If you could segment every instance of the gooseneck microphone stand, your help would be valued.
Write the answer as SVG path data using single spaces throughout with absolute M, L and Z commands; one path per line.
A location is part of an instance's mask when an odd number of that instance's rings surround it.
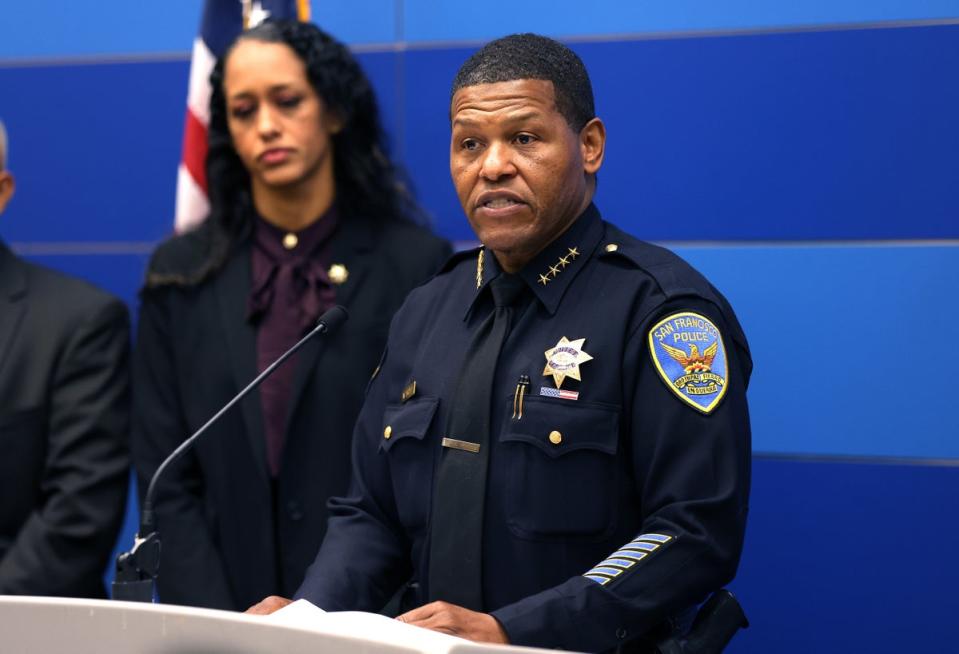
M 253 390 L 278 367 L 316 335 L 332 333 L 350 317 L 344 307 L 337 305 L 325 312 L 312 330 L 269 366 L 193 434 L 176 448 L 161 464 L 152 476 L 146 493 L 141 511 L 139 527 L 131 550 L 120 554 L 117 558 L 115 579 L 112 585 L 112 599 L 117 600 L 144 602 L 154 602 L 156 597 L 156 581 L 159 571 L 160 549 L 160 537 L 155 525 L 154 500 L 157 481 L 165 470 L 191 448 L 195 441 L 233 407 Z

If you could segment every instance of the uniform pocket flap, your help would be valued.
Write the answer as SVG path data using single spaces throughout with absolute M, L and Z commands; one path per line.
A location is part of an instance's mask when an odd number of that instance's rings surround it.
M 620 411 L 617 407 L 602 404 L 542 398 L 534 396 L 525 399 L 522 419 L 511 419 L 500 440 L 504 442 L 510 441 L 527 443 L 535 446 L 552 458 L 558 457 L 570 452 L 580 450 L 592 450 L 612 454 L 616 453 L 618 444 Z
M 423 439 L 429 429 L 438 405 L 438 398 L 432 397 L 421 397 L 402 404 L 387 405 L 384 415 L 381 448 L 388 452 L 395 442 L 408 438 Z

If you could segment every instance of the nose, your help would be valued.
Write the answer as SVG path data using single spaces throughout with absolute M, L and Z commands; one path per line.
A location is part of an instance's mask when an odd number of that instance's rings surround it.
M 512 152 L 506 143 L 494 142 L 489 145 L 483 154 L 482 166 L 480 172 L 480 176 L 489 181 L 496 181 L 502 178 L 511 176 L 516 173 L 516 169 L 512 159 Z
M 273 111 L 268 105 L 264 105 L 259 110 L 257 114 L 257 129 L 261 137 L 265 139 L 270 139 L 278 134 L 278 125 Z

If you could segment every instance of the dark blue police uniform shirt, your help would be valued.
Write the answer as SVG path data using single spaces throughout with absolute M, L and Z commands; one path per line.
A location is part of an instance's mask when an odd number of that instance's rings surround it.
M 574 224 L 521 271 L 531 296 L 517 312 L 499 359 L 493 396 L 482 571 L 485 608 L 499 620 L 513 644 L 595 651 L 612 648 L 649 631 L 665 618 L 700 601 L 734 577 L 741 550 L 747 510 L 750 463 L 750 431 L 745 391 L 752 365 L 746 340 L 729 304 L 699 273 L 669 251 L 637 240 L 604 221 L 591 205 Z M 332 499 L 327 536 L 297 595 L 327 610 L 379 610 L 398 586 L 411 576 L 418 580 L 424 603 L 429 595 L 430 509 L 433 483 L 457 374 L 475 330 L 493 308 L 487 284 L 499 271 L 495 258 L 476 249 L 455 255 L 436 278 L 414 291 L 394 318 L 383 363 L 372 381 L 354 435 L 352 480 L 348 496 Z M 656 369 L 673 365 L 649 335 L 674 329 L 659 323 L 673 315 L 702 317 L 712 330 L 684 330 L 685 318 L 674 324 L 684 339 L 719 334 L 711 380 L 694 376 L 707 400 L 676 391 L 681 371 L 667 378 Z M 558 390 L 553 375 L 544 375 L 548 355 L 563 340 L 585 339 L 573 352 L 578 364 L 579 382 L 567 375 Z M 673 351 L 690 353 L 689 344 L 674 335 Z M 528 376 L 519 416 L 517 385 Z M 552 362 L 562 369 L 571 361 L 553 354 Z M 708 412 L 702 407 L 722 396 Z

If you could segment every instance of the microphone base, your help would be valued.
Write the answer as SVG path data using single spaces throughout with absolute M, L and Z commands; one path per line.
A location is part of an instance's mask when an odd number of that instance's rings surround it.
M 152 603 L 156 601 L 156 578 L 158 574 L 160 547 L 159 535 L 155 531 L 150 533 L 144 538 L 136 537 L 132 551 L 122 553 L 117 557 L 115 579 L 112 585 L 112 599 L 116 600 Z
M 113 600 L 151 603 L 155 603 L 155 581 L 151 579 L 134 581 L 114 581 L 112 584 L 112 591 L 111 596 Z

